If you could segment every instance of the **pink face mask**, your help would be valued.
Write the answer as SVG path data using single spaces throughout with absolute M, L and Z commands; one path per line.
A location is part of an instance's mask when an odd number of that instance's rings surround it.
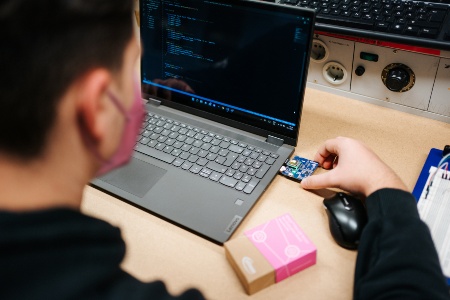
M 134 96 L 134 101 L 129 111 L 126 111 L 121 102 L 112 93 L 108 92 L 108 95 L 117 108 L 125 117 L 125 124 L 121 140 L 117 149 L 113 156 L 109 160 L 105 160 L 95 176 L 100 176 L 126 163 L 130 160 L 136 141 L 144 119 L 145 112 L 138 82 L 135 79 Z M 96 150 L 95 153 L 99 154 Z

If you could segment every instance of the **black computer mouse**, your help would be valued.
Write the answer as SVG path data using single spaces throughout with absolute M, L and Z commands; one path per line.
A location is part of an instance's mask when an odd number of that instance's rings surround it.
M 366 209 L 362 201 L 354 197 L 344 193 L 336 193 L 336 195 L 325 199 L 323 201 L 329 220 L 329 226 L 332 235 L 337 244 L 347 249 L 357 249 L 362 231 L 367 222 L 367 214 Z

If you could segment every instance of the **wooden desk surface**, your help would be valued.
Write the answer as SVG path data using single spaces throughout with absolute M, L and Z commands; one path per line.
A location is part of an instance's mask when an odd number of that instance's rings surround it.
M 283 281 L 261 291 L 251 296 L 247 296 L 234 272 L 225 257 L 223 248 L 90 187 L 86 188 L 81 210 L 87 214 L 95 216 L 121 228 L 123 237 L 127 245 L 127 252 L 123 265 L 124 269 L 143 281 L 163 280 L 171 293 L 176 294 L 190 287 L 197 287 L 209 299 L 351 299 L 356 252 L 342 249 L 334 243 L 329 232 L 327 218 L 322 205 L 322 198 L 304 190 L 295 182 L 277 176 L 274 181 L 240 226 L 232 238 L 242 234 L 246 230 L 287 212 L 291 213 L 301 227 L 317 247 L 317 264 Z M 362 140 L 369 146 L 398 173 L 412 191 L 429 151 L 432 147 L 442 149 L 445 144 L 450 144 L 450 124 L 444 123 L 370 104 L 345 98 L 308 88 L 305 97 L 299 140 L 295 154 L 308 158 L 313 158 L 316 151 L 324 140 L 338 136 L 347 136 Z

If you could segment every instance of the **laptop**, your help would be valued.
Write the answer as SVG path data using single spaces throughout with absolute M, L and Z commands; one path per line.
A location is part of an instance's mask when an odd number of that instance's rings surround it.
M 310 10 L 257 1 L 221 0 L 140 0 L 140 31 L 143 50 L 141 61 L 141 86 L 146 105 L 147 115 L 132 158 L 129 164 L 93 181 L 93 185 L 153 214 L 216 243 L 221 244 L 227 241 L 267 188 L 284 162 L 292 155 L 297 142 L 313 32 L 314 12 Z

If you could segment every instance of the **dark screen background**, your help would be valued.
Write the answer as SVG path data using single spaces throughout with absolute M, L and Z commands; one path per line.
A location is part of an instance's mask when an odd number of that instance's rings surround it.
M 191 0 L 175 1 L 160 1 L 148 0 L 141 2 L 141 33 L 143 48 L 143 56 L 141 68 L 143 82 L 148 83 L 144 92 L 168 100 L 218 114 L 230 118 L 259 126 L 261 120 L 267 118 L 272 121 L 262 125 L 278 130 L 281 134 L 289 136 L 296 135 L 298 130 L 298 121 L 302 102 L 300 91 L 302 87 L 308 60 L 311 20 L 302 18 L 301 14 L 295 16 L 282 13 L 268 13 L 262 10 L 243 6 L 237 9 L 233 1 L 222 4 L 213 1 Z M 192 96 L 198 96 L 202 99 L 208 99 L 240 109 L 229 111 L 194 101 Z

